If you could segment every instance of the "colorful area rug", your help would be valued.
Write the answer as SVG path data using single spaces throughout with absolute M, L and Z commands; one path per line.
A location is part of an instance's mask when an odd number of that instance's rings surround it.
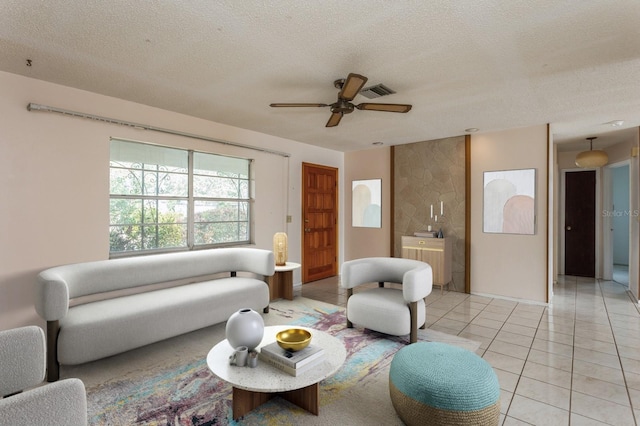
M 347 329 L 344 308 L 304 298 L 297 298 L 293 301 L 279 301 L 272 303 L 270 313 L 264 316 L 266 325 L 290 324 L 309 327 L 325 331 L 342 340 L 347 350 L 347 359 L 343 367 L 332 377 L 320 383 L 320 416 L 315 416 L 279 398 L 275 398 L 236 422 L 231 417 L 231 387 L 211 373 L 206 365 L 205 358 L 210 348 L 224 338 L 224 323 L 107 359 L 75 367 L 62 368 L 62 377 L 81 377 L 87 389 L 89 425 L 286 425 L 343 424 L 356 425 L 384 424 L 389 425 L 402 424 L 391 404 L 388 387 L 388 370 L 393 354 L 407 343 L 406 338 L 389 336 L 359 328 Z M 421 340 L 446 342 L 475 351 L 480 343 L 426 329 L 419 332 Z

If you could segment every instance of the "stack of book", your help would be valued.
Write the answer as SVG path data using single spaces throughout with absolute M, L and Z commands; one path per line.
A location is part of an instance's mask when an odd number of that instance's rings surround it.
M 297 376 L 311 369 L 321 363 L 324 359 L 325 354 L 323 348 L 315 345 L 311 345 L 299 351 L 289 351 L 280 347 L 276 341 L 261 348 L 259 358 L 263 361 L 293 376 Z

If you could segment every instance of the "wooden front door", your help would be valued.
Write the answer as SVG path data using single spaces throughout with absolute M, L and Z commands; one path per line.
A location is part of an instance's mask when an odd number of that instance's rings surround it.
M 338 169 L 314 164 L 302 163 L 302 170 L 302 232 L 303 236 L 302 259 L 302 279 L 303 283 L 317 280 L 337 275 L 337 255 L 338 228 L 337 219 L 338 215 L 337 194 Z
M 595 277 L 595 244 L 596 186 L 596 171 L 581 171 L 579 172 L 566 172 L 565 182 L 565 275 L 589 277 Z

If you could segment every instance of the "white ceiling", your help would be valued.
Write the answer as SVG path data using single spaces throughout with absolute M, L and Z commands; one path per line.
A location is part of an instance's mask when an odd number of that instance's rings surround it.
M 389 146 L 465 134 L 465 128 L 477 127 L 483 132 L 550 123 L 556 142 L 573 143 L 576 150 L 587 148 L 586 136 L 598 136 L 594 149 L 621 137 L 615 130 L 637 131 L 640 121 L 640 0 L 462 0 L 458 1 L 366 0 L 287 1 L 283 0 L 155 0 L 136 1 L 110 0 L 1 0 L 0 5 L 0 70 L 53 82 L 340 151 L 365 149 L 378 140 Z M 327 108 L 269 108 L 271 102 L 295 102 L 334 103 L 338 94 L 332 82 L 353 72 L 368 76 L 370 84 L 384 83 L 398 93 L 371 101 L 359 95 L 353 102 L 412 103 L 413 109 L 407 114 L 360 111 L 345 116 L 338 127 L 325 128 L 330 113 Z M 624 119 L 623 127 L 614 128 L 605 123 Z M 85 112 L 98 114 L 88 104 Z

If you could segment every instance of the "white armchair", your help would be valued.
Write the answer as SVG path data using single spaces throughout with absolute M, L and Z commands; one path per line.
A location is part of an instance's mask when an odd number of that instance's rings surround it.
M 431 292 L 433 279 L 432 269 L 429 264 L 416 260 L 400 258 L 372 257 L 354 260 L 343 263 L 341 274 L 341 287 L 348 289 L 347 312 L 347 327 L 352 328 L 354 324 L 373 330 L 387 334 L 399 336 L 410 334 L 410 343 L 417 342 L 417 331 L 419 327 L 424 329 L 426 322 L 426 310 L 424 300 Z M 380 286 L 353 293 L 353 289 L 361 284 L 378 282 Z M 397 283 L 402 284 L 402 289 L 385 287 L 383 283 Z
M 83 382 L 78 379 L 67 379 L 44 385 L 46 349 L 43 329 L 36 326 L 28 326 L 0 332 L 0 403 L 0 425 L 25 426 L 41 425 L 62 426 L 87 426 L 87 409 L 86 392 Z

